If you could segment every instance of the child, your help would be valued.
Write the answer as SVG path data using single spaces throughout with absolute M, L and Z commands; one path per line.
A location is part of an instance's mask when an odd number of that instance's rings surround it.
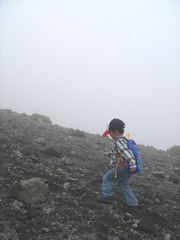
M 127 149 L 127 139 L 123 136 L 124 132 L 125 125 L 124 122 L 119 119 L 113 119 L 109 124 L 109 128 L 103 134 L 104 138 L 105 137 L 109 134 L 115 141 L 113 145 L 112 151 L 111 155 L 112 155 L 111 163 L 112 167 L 103 177 L 102 191 L 102 195 L 98 200 L 98 202 L 102 203 L 111 204 L 113 199 L 113 195 L 112 186 L 114 182 L 117 182 L 119 187 L 128 206 L 133 207 L 138 207 L 138 201 L 136 197 L 134 195 L 128 183 L 132 175 L 131 172 L 133 173 L 136 169 L 135 159 L 133 153 Z M 127 168 L 127 163 L 130 163 L 130 172 Z

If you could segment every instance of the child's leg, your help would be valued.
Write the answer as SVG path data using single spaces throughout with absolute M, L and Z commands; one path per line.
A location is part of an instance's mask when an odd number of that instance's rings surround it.
M 107 172 L 103 177 L 102 191 L 102 195 L 105 197 L 111 196 L 113 195 L 112 186 L 113 188 L 113 183 L 116 181 L 115 176 L 115 168 L 113 168 Z
M 127 205 L 132 206 L 138 206 L 138 201 L 134 194 L 133 193 L 132 189 L 131 188 L 128 183 L 129 180 L 131 176 L 131 174 L 127 172 L 122 172 L 118 180 L 118 184 L 121 189 L 124 199 L 125 198 Z

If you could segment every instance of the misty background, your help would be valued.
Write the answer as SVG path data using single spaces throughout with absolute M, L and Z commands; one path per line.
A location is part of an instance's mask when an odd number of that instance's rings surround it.
M 75 0 L 0 0 L 0 108 L 10 109 L 17 112 L 30 114 L 37 113 L 49 116 L 53 122 L 61 126 L 83 130 L 90 133 L 101 134 L 106 128 L 111 118 L 121 118 L 126 124 L 126 129 L 139 144 L 150 145 L 159 148 L 166 149 L 174 145 L 180 145 L 180 4 L 179 0 L 93 0 L 89 1 Z

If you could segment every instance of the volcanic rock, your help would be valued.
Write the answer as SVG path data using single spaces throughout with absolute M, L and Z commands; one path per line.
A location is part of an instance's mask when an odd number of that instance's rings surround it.
M 18 200 L 23 202 L 31 204 L 34 203 L 40 203 L 44 201 L 45 201 L 45 196 L 48 190 L 48 185 L 45 183 L 44 183 L 42 179 L 38 178 L 33 178 L 26 180 L 22 180 L 13 184 L 13 187 L 12 196 Z

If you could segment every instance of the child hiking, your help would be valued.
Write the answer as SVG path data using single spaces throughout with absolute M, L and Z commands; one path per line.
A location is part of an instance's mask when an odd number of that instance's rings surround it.
M 109 134 L 115 141 L 112 148 L 112 152 L 108 154 L 111 158 L 111 164 L 110 162 L 111 169 L 103 176 L 102 191 L 102 196 L 98 198 L 98 202 L 102 203 L 111 204 L 114 198 L 114 194 L 112 190 L 113 185 L 116 181 L 127 205 L 127 206 L 132 207 L 138 207 L 138 201 L 128 183 L 130 179 L 133 174 L 140 171 L 140 166 L 138 158 L 135 157 L 134 150 L 137 146 L 133 140 L 129 140 L 123 136 L 125 126 L 124 122 L 119 119 L 113 119 L 109 124 L 109 128 L 103 133 L 103 137 L 105 137 Z M 129 148 L 131 144 L 134 148 Z

